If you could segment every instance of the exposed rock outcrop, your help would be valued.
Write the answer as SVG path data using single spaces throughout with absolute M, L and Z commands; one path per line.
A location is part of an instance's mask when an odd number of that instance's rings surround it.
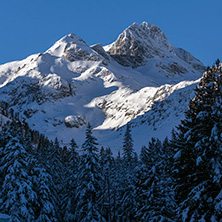
M 64 121 L 66 126 L 69 128 L 74 128 L 72 127 L 77 128 L 78 128 L 84 125 L 85 123 L 86 125 L 86 122 L 84 118 L 80 116 L 72 115 L 68 116 L 67 116 Z

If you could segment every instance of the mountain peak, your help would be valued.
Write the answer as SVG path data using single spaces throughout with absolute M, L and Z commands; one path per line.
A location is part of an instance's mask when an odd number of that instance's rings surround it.
M 131 29 L 132 30 L 139 29 L 137 30 L 143 31 L 151 29 L 153 27 L 157 27 L 156 25 L 149 23 L 145 21 L 143 22 L 140 24 L 139 24 L 135 22 L 127 27 L 125 30 Z
M 68 43 L 69 42 L 80 42 L 78 41 L 83 42 L 86 44 L 81 38 L 73 33 L 71 33 L 67 35 L 60 39 L 58 42 L 60 41 L 64 41 Z
M 144 35 L 144 31 L 145 31 L 142 26 L 135 22 L 134 23 L 127 27 L 119 36 L 120 37 L 122 35 L 129 36 L 129 34 L 131 38 L 138 38 L 139 36 L 139 38 L 143 37 L 140 35 Z
M 140 38 L 144 40 L 149 41 L 149 39 L 153 40 L 157 43 L 162 47 L 167 49 L 168 51 L 171 46 L 171 45 L 165 35 L 160 28 L 153 24 L 152 24 L 145 21 L 140 24 L 140 25 L 135 22 L 123 31 L 126 32 L 130 32 L 132 37 L 135 39 L 136 39 Z M 172 47 L 170 50 L 172 51 Z
M 141 24 L 134 23 L 125 29 L 118 37 L 116 41 L 109 46 L 105 47 L 112 57 L 118 61 L 122 65 L 127 66 L 131 66 L 134 68 L 145 65 L 149 61 L 147 60 L 156 56 L 162 57 L 166 57 L 166 52 L 171 53 L 173 52 L 173 48 L 162 31 L 156 26 L 147 22 L 144 22 Z
M 86 43 L 86 42 L 76 35 L 72 33 L 70 33 L 59 40 L 50 48 L 45 52 L 48 53 L 53 56 L 65 58 L 67 60 L 71 62 L 76 61 L 100 61 L 104 60 L 98 53 L 90 48 Z
M 126 30 L 129 29 L 135 29 L 140 27 L 140 25 L 138 23 L 134 22 L 134 23 L 127 27 Z
M 120 64 L 124 66 L 129 67 L 135 68 L 147 65 L 153 59 L 161 60 L 165 58 L 177 60 L 178 58 L 183 63 L 191 64 L 195 69 L 202 70 L 204 66 L 202 63 L 185 50 L 172 46 L 163 32 L 160 28 L 153 24 L 143 21 L 140 25 L 135 22 L 124 30 L 118 37 L 116 41 L 109 45 L 104 47 L 105 50 Z M 156 64 L 160 67 L 164 65 Z M 171 67 L 174 67 L 173 63 Z
M 145 29 L 150 29 L 154 27 L 155 27 L 159 28 L 155 25 L 147 22 L 145 21 L 141 23 L 140 26 L 141 27 Z
M 48 53 L 54 56 L 61 57 L 63 57 L 65 52 L 67 48 L 68 47 L 73 44 L 84 46 L 87 46 L 85 42 L 79 37 L 76 35 L 72 33 L 66 35 L 56 42 L 54 42 L 56 43 L 45 52 Z

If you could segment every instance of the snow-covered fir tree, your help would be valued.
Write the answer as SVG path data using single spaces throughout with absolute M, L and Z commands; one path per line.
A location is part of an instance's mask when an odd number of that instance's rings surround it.
M 168 158 L 167 153 L 163 152 L 163 147 L 160 141 L 157 139 L 152 138 L 149 144 L 148 148 L 144 146 L 141 150 L 140 161 L 140 165 L 137 167 L 136 172 L 134 179 L 134 191 L 135 207 L 134 211 L 136 219 L 136 221 L 173 221 L 173 209 L 174 205 L 173 196 L 173 190 L 167 185 L 170 185 L 170 180 L 166 165 Z M 165 145 L 166 147 L 166 140 Z
M 10 136 L 10 130 L 14 130 L 12 126 L 7 133 L 8 140 L 5 145 L 0 147 L 1 152 L 0 169 L 1 173 L 3 176 L 3 182 L 0 193 L 0 209 L 2 213 L 9 214 L 11 217 L 11 221 L 15 222 L 30 221 L 30 222 L 35 220 L 35 209 L 34 207 L 37 200 L 37 194 L 33 188 L 32 179 L 30 175 L 29 170 L 31 168 L 30 164 L 32 163 L 31 157 L 27 152 L 24 146 L 20 142 L 19 136 L 21 135 L 16 136 L 12 133 Z M 7 135 L 3 135 L 4 138 Z
M 133 146 L 133 140 L 132 138 L 130 124 L 127 124 L 126 129 L 126 131 L 124 135 L 123 142 L 123 154 L 122 154 L 124 162 L 125 162 L 125 165 L 130 166 L 132 166 L 133 161 L 135 156 L 135 152 Z
M 110 147 L 104 149 L 103 146 L 100 151 L 100 160 L 102 169 L 103 183 L 102 189 L 103 187 L 102 194 L 102 213 L 104 217 L 107 221 L 114 221 L 115 213 L 114 214 L 115 208 L 114 210 L 115 198 L 115 192 L 114 173 L 115 175 L 114 168 L 114 159 L 112 155 L 112 152 Z
M 86 137 L 85 141 L 82 146 L 84 153 L 81 157 L 79 166 L 78 171 L 77 178 L 76 199 L 77 203 L 75 215 L 75 221 L 105 221 L 101 213 L 101 203 L 102 189 L 103 179 L 101 173 L 101 168 L 100 164 L 96 139 L 92 134 L 92 128 L 89 123 L 86 130 Z
M 70 145 L 69 149 L 68 160 L 66 164 L 65 165 L 65 176 L 66 174 L 64 190 L 63 203 L 64 221 L 74 221 L 76 205 L 77 205 L 75 195 L 76 197 L 77 178 L 76 179 L 79 162 L 79 155 L 77 151 L 78 147 L 74 139 L 72 138 L 69 145 Z
M 121 211 L 120 209 L 122 196 L 124 195 L 124 183 L 122 178 L 123 178 L 124 173 L 123 162 L 119 151 L 118 154 L 116 158 L 114 160 L 113 173 L 113 177 L 112 181 L 113 187 L 112 185 L 111 199 L 113 200 L 112 209 L 112 219 L 113 221 L 117 221 L 120 220 L 119 217 L 120 216 L 119 212 Z
M 1 155 L 0 164 L 0 169 L 3 180 L 1 187 L 0 197 L 1 199 L 1 212 L 5 212 L 11 216 L 11 221 L 57 221 L 57 216 L 55 212 L 56 205 L 54 200 L 56 195 L 51 175 L 46 171 L 43 165 L 43 161 L 38 161 L 48 157 L 45 155 L 40 157 L 34 149 L 32 137 L 33 133 L 27 126 L 25 126 L 18 121 L 11 121 L 4 126 L 0 134 L 0 151 Z M 36 135 L 35 140 L 35 144 L 38 139 Z M 37 135 L 39 134 L 35 133 L 33 134 Z
M 36 206 L 36 217 L 35 221 L 38 222 L 43 222 L 41 221 L 48 222 L 56 222 L 58 217 L 57 216 L 58 212 L 56 212 L 56 201 L 55 197 L 56 195 L 54 185 L 52 180 L 52 176 L 43 168 L 36 164 L 37 165 L 33 167 L 31 171 L 32 181 L 33 181 L 34 189 L 36 190 L 37 200 L 35 204 Z
M 178 220 L 183 221 L 220 221 L 222 217 L 222 198 L 221 194 L 222 180 L 222 148 L 221 150 L 222 139 L 221 135 L 222 131 L 222 108 L 221 104 L 222 94 L 222 81 L 221 64 L 220 64 L 208 69 L 204 74 L 196 90 L 196 95 L 189 105 L 189 109 L 186 113 L 185 120 L 182 121 L 178 128 L 178 135 L 173 142 L 177 144 L 177 148 L 178 150 L 175 156 L 176 161 L 174 170 L 176 182 L 176 195 L 179 208 Z
M 127 124 L 126 129 L 123 140 L 123 149 L 122 147 L 123 152 L 121 160 L 121 166 L 120 164 L 121 169 L 117 171 L 120 174 L 117 176 L 121 178 L 116 181 L 120 182 L 118 184 L 118 196 L 119 200 L 118 215 L 120 216 L 117 218 L 123 221 L 131 221 L 134 219 L 133 204 L 133 182 L 134 170 L 137 165 L 137 160 L 138 160 L 134 150 L 133 144 L 133 140 L 132 138 L 130 124 Z

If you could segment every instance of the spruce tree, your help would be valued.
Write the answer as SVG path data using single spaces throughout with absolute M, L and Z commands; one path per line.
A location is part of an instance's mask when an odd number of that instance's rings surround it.
M 143 146 L 142 155 L 139 155 L 143 157 L 140 167 L 136 170 L 136 176 L 134 180 L 134 195 L 136 204 L 135 205 L 136 207 L 135 212 L 137 220 L 144 221 L 153 221 L 158 220 L 158 212 L 156 208 L 158 206 L 157 201 L 159 189 L 158 185 L 159 181 L 158 173 L 159 169 L 159 163 L 160 151 L 161 147 L 159 147 L 160 143 L 156 139 L 152 138 L 149 144 L 148 148 L 144 147 Z
M 96 139 L 92 134 L 92 128 L 89 123 L 86 130 L 86 139 L 82 146 L 84 153 L 81 158 L 78 170 L 77 179 L 77 184 L 78 184 L 76 192 L 76 202 L 77 202 L 75 218 L 76 221 L 105 221 L 100 211 L 101 209 L 101 198 L 103 179 L 101 173 L 101 169 L 99 161 L 98 151 Z
M 114 211 L 115 198 L 114 193 L 115 189 L 114 184 L 114 158 L 113 158 L 111 149 L 109 147 L 105 149 L 102 147 L 100 151 L 100 159 L 102 170 L 103 181 L 102 200 L 102 211 L 104 218 L 108 221 L 113 221 L 114 219 L 114 215 L 113 211 Z
M 2 188 L 0 192 L 0 208 L 1 212 L 11 215 L 11 221 L 34 221 L 35 217 L 35 211 L 34 207 L 37 200 L 37 195 L 33 187 L 32 178 L 30 177 L 29 170 L 31 161 L 31 157 L 27 152 L 25 148 L 19 141 L 19 139 L 13 136 L 7 143 L 4 147 L 1 147 L 2 157 L 0 161 L 0 166 L 3 177 L 3 181 Z
M 148 197 L 148 194 L 149 188 L 146 182 L 149 177 L 149 171 L 146 165 L 145 165 L 142 161 L 140 165 L 136 167 L 135 172 L 135 176 L 133 179 L 134 190 L 133 193 L 133 197 L 135 200 L 134 207 L 134 211 L 135 217 L 137 221 L 145 221 L 146 215 L 147 214 L 149 213 L 149 209 L 148 211 L 146 207 L 150 205 Z
M 0 134 L 0 151 L 1 155 L 0 164 L 0 172 L 3 179 L 2 181 L 0 194 L 1 198 L 1 212 L 6 212 L 11 215 L 11 221 L 57 221 L 55 214 L 55 209 L 54 198 L 56 195 L 53 188 L 53 184 L 51 181 L 51 177 L 44 168 L 42 159 L 34 149 L 34 141 L 31 136 L 31 132 L 27 125 L 22 124 L 17 120 L 6 124 Z M 45 155 L 44 158 L 48 158 Z M 36 157 L 40 160 L 39 162 Z
M 174 207 L 173 191 L 170 186 L 172 185 L 170 178 L 171 178 L 168 169 L 167 164 L 169 160 L 168 157 L 167 146 L 169 145 L 166 139 L 164 142 L 164 151 L 163 146 L 159 140 L 152 138 L 149 144 L 148 148 L 144 146 L 142 147 L 140 157 L 140 165 L 137 167 L 134 179 L 133 178 L 134 185 L 134 189 L 133 198 L 135 199 L 134 210 L 136 218 L 136 221 L 172 221 L 174 218 L 173 211 Z
M 131 130 L 129 122 L 126 127 L 126 131 L 124 135 L 123 144 L 123 159 L 125 163 L 125 165 L 130 166 L 132 166 L 133 161 L 135 154 L 135 152 L 133 146 L 133 140 L 131 134 Z
M 179 211 L 178 219 L 184 221 L 219 221 L 222 216 L 220 208 L 218 207 L 221 203 L 221 175 L 222 154 L 221 145 L 221 131 L 222 127 L 221 120 L 222 114 L 221 103 L 222 93 L 221 64 L 208 69 L 204 74 L 196 90 L 196 95 L 189 105 L 189 109 L 186 113 L 185 118 L 178 127 L 178 134 L 175 139 L 177 148 L 177 155 L 175 155 L 176 162 L 175 163 L 174 169 L 176 185 L 176 195 L 179 206 L 178 213 Z
M 122 168 L 120 172 L 119 170 L 121 180 L 118 185 L 119 191 L 120 205 L 118 209 L 118 212 L 120 220 L 125 221 L 129 221 L 133 220 L 134 216 L 133 215 L 133 199 L 132 195 L 133 191 L 133 183 L 132 185 L 133 180 L 134 170 L 137 164 L 137 157 L 134 150 L 133 145 L 133 140 L 131 134 L 131 125 L 128 123 L 126 127 L 126 131 L 124 135 L 123 141 Z
M 71 139 L 70 143 L 69 156 L 68 160 L 65 166 L 66 166 L 65 171 L 66 178 L 65 179 L 64 193 L 63 198 L 63 207 L 64 221 L 74 221 L 76 205 L 77 205 L 75 195 L 76 197 L 77 177 L 77 173 L 79 162 L 79 155 L 77 151 L 78 147 L 74 139 Z
M 57 219 L 56 204 L 55 195 L 56 195 L 53 182 L 52 180 L 52 176 L 43 168 L 36 163 L 36 164 L 37 165 L 32 168 L 31 173 L 33 184 L 36 191 L 37 199 L 36 204 L 35 202 L 36 213 L 35 217 L 36 217 L 35 221 L 38 222 L 43 222 L 41 221 L 48 222 L 54 222 L 58 221 Z
M 113 190 L 111 193 L 113 201 L 112 208 L 112 217 L 113 221 L 118 221 L 119 217 L 119 211 L 121 214 L 121 201 L 122 197 L 124 194 L 124 189 L 125 185 L 123 179 L 124 172 L 123 162 L 119 151 L 118 154 L 116 158 L 114 159 L 113 172 Z

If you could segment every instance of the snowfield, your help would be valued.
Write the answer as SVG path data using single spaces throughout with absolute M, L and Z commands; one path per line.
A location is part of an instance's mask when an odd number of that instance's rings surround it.
M 6 101 L 11 108 L 20 113 L 20 119 L 25 118 L 31 128 L 36 129 L 53 139 L 57 136 L 64 145 L 74 138 L 80 146 L 85 138 L 86 123 L 90 122 L 94 129 L 94 133 L 101 145 L 111 147 L 114 153 L 121 149 L 122 135 L 128 122 L 132 122 L 132 134 L 136 150 L 140 151 L 141 145 L 146 145 L 152 136 L 163 138 L 170 135 L 172 128 L 178 124 L 183 117 L 189 101 L 194 95 L 194 89 L 204 70 L 204 65 L 185 50 L 172 46 L 162 31 L 154 25 L 145 22 L 139 25 L 135 23 L 122 32 L 115 42 L 108 46 L 102 47 L 100 43 L 89 47 L 81 38 L 73 34 L 69 34 L 58 41 L 50 48 L 46 52 L 32 55 L 21 61 L 11 62 L 0 66 L 0 101 Z

